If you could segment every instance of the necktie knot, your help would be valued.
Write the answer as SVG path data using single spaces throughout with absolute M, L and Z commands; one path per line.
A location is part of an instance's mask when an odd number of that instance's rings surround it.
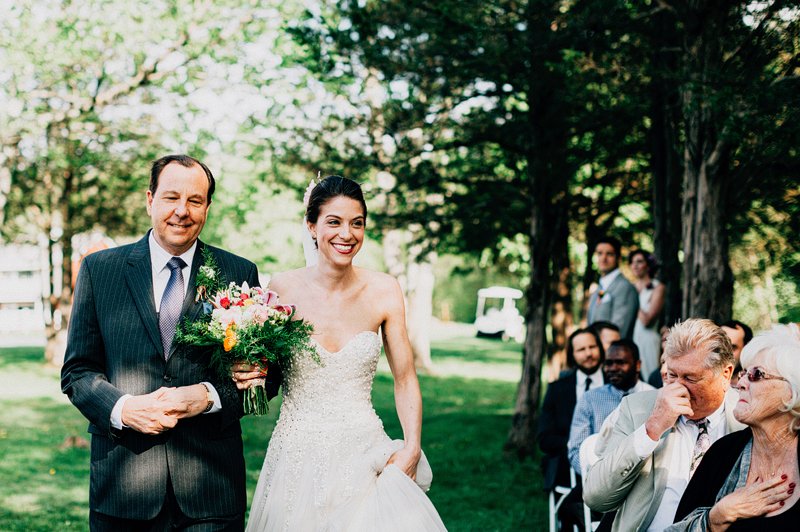
M 584 390 L 587 391 L 590 389 L 592 383 L 592 379 L 589 377 L 587 377 L 585 382 L 585 386 Z
M 167 266 L 171 271 L 175 271 L 177 269 L 183 269 L 186 265 L 185 261 L 179 257 L 173 257 L 168 261 Z

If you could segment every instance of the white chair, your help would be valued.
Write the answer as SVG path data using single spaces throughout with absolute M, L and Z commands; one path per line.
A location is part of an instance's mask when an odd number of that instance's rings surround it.
M 549 511 L 549 532 L 557 532 L 560 528 L 557 515 L 559 509 L 568 495 L 576 485 L 576 478 L 574 470 L 570 467 L 569 471 L 570 475 L 570 486 L 555 486 L 549 493 L 548 501 Z
M 589 467 L 597 461 L 598 457 L 595 451 L 596 444 L 601 434 L 595 433 L 586 438 L 581 444 L 579 450 L 579 458 L 582 478 L 586 478 L 586 474 Z M 586 531 L 592 531 L 596 530 L 601 521 L 591 521 L 591 509 L 584 503 L 584 526 Z

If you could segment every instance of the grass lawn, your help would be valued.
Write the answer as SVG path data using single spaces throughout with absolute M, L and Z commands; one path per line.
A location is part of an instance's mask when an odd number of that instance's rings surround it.
M 542 530 L 547 528 L 547 504 L 542 492 L 538 461 L 520 462 L 503 454 L 502 447 L 509 427 L 516 385 L 507 378 L 497 379 L 466 377 L 459 373 L 441 371 L 436 377 L 420 376 L 424 402 L 423 447 L 434 470 L 434 481 L 429 495 L 450 531 L 479 530 L 483 531 Z M 88 530 L 88 502 L 89 449 L 73 445 L 75 437 L 88 439 L 85 420 L 59 391 L 59 370 L 41 364 L 43 350 L 34 348 L 0 349 L 0 531 Z M 451 339 L 434 343 L 433 362 L 449 368 L 460 356 L 470 366 L 469 374 L 492 375 L 497 368 L 519 363 L 519 347 L 490 340 L 469 338 Z M 268 440 L 278 413 L 277 403 L 268 416 L 243 419 L 249 495 L 253 493 Z M 391 375 L 379 372 L 373 392 L 375 406 L 390 436 L 401 439 L 402 432 L 394 410 Z

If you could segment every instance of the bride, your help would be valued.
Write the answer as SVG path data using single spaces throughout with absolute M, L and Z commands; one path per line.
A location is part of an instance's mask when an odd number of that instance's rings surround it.
M 364 240 L 367 210 L 360 185 L 340 176 L 328 176 L 313 188 L 307 203 L 306 223 L 318 251 L 318 264 L 274 276 L 270 286 L 285 301 L 296 305 L 298 315 L 314 325 L 313 341 L 321 363 L 306 354 L 284 370 L 283 399 L 280 415 L 269 444 L 249 516 L 247 531 L 402 531 L 446 530 L 425 492 L 432 481 L 431 469 L 420 447 L 422 411 L 421 396 L 405 325 L 403 294 L 393 276 L 357 268 L 352 263 Z M 371 402 L 372 385 L 382 345 L 393 375 L 396 408 L 405 439 L 393 441 L 387 436 Z M 244 366 L 235 374 L 240 388 L 246 387 L 248 379 L 258 375 Z

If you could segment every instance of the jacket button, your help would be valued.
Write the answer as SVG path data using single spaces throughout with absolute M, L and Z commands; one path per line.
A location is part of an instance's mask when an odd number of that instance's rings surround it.
M 172 381 L 172 377 L 168 375 L 165 375 L 163 379 L 164 381 L 168 383 Z

